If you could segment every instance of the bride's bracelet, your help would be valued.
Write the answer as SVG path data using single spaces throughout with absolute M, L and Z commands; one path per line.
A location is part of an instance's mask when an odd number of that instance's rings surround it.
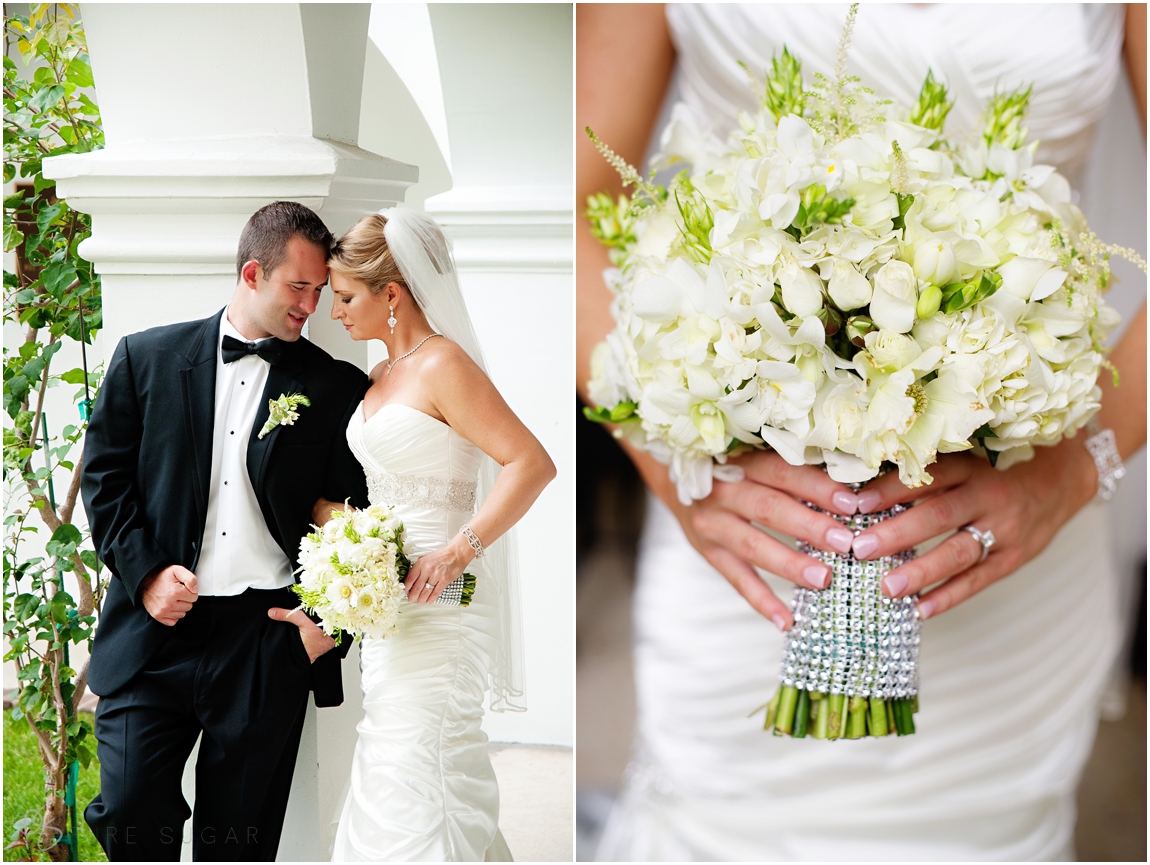
M 1118 481 L 1126 475 L 1126 469 L 1117 450 L 1115 435 L 1113 429 L 1102 429 L 1096 420 L 1092 419 L 1086 427 L 1091 436 L 1085 440 L 1085 446 L 1095 463 L 1098 476 L 1097 500 L 1110 501 L 1117 489 Z
M 464 535 L 469 544 L 475 552 L 476 558 L 483 557 L 485 551 L 483 545 L 475 533 L 470 526 L 465 524 L 460 528 L 460 532 Z

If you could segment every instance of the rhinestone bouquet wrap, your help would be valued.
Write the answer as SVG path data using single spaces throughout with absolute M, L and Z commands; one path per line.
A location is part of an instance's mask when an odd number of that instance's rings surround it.
M 917 708 L 920 625 L 916 610 L 917 596 L 893 599 L 883 594 L 880 583 L 885 575 L 914 557 L 913 549 L 872 560 L 858 560 L 850 553 L 825 552 L 800 541 L 797 548 L 832 568 L 832 582 L 824 591 L 797 587 L 791 599 L 795 625 L 786 635 L 779 688 L 768 707 L 766 729 L 774 728 L 776 735 L 833 739 L 914 733 L 913 715 Z M 874 513 L 843 516 L 806 504 L 831 516 L 855 533 L 907 510 L 902 504 Z

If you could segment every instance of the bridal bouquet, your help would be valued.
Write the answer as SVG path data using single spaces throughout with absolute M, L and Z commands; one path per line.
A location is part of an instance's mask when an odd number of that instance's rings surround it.
M 303 608 L 320 616 L 323 631 L 339 640 L 345 632 L 357 637 L 365 634 L 380 639 L 394 633 L 400 604 L 407 597 L 403 583 L 413 564 L 404 553 L 404 528 L 391 507 L 372 505 L 364 510 L 333 510 L 331 520 L 300 541 L 300 581 L 291 588 L 300 597 Z M 444 588 L 435 604 L 443 606 L 468 606 L 475 589 L 475 576 L 466 573 Z
M 636 191 L 632 197 L 591 196 L 587 212 L 594 234 L 610 249 L 615 329 L 593 353 L 590 419 L 619 425 L 617 432 L 667 465 L 684 505 L 710 494 L 713 477 L 738 477 L 726 458 L 754 448 L 771 448 L 793 465 L 822 464 L 836 481 L 860 485 L 890 467 L 909 488 L 931 483 L 929 468 L 938 454 L 973 449 L 1003 468 L 1079 430 L 1099 407 L 1103 341 L 1119 320 L 1101 296 L 1110 278 L 1109 253 L 1134 254 L 1099 242 L 1072 201 L 1068 182 L 1051 167 L 1035 164 L 1025 124 L 1030 88 L 995 95 L 986 107 L 981 129 L 967 137 L 943 135 L 950 102 L 946 87 L 928 72 L 916 104 L 902 107 L 878 97 L 845 70 L 855 6 L 845 25 L 833 80 L 819 74 L 804 82 L 800 62 L 785 49 L 757 86 L 761 107 L 723 141 L 707 130 L 684 104 L 675 106 L 653 169 L 685 167 L 665 186 L 644 178 L 587 129 L 598 148 Z M 803 548 L 832 566 L 832 586 L 821 592 L 797 589 L 781 682 L 767 717 L 776 732 L 832 738 L 912 732 L 917 700 L 918 624 L 914 600 L 883 597 L 878 581 L 914 551 L 874 562 Z M 836 518 L 856 531 L 894 513 L 890 512 Z
M 355 636 L 368 635 L 381 639 L 394 632 L 400 603 L 406 596 L 403 581 L 412 565 L 403 552 L 403 526 L 388 507 L 372 506 L 363 510 L 333 510 L 331 519 L 320 529 L 304 537 L 300 543 L 300 581 L 292 587 L 306 610 L 319 614 L 324 632 L 340 639 L 345 632 Z

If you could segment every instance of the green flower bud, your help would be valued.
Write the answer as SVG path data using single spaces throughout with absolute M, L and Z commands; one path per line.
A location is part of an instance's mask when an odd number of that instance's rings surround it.
M 848 318 L 846 322 L 846 333 L 847 337 L 856 347 L 865 348 L 865 338 L 867 334 L 878 330 L 878 328 L 870 318 L 866 316 L 859 315 Z
M 916 105 L 912 111 L 909 119 L 911 123 L 941 133 L 947 116 L 953 105 L 953 101 L 947 99 L 948 93 L 947 88 L 942 83 L 935 80 L 932 71 L 928 70 L 927 76 L 923 83 Z
M 938 312 L 942 301 L 942 291 L 938 286 L 932 285 L 928 285 L 919 295 L 916 306 L 916 315 L 919 320 L 926 319 Z

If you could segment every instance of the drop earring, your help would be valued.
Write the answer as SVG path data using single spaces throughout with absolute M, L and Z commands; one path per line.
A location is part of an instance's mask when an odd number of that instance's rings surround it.
M 393 307 L 389 305 L 389 319 L 386 321 L 389 325 L 391 334 L 394 334 L 394 328 L 397 323 L 397 320 L 394 315 L 394 311 Z

